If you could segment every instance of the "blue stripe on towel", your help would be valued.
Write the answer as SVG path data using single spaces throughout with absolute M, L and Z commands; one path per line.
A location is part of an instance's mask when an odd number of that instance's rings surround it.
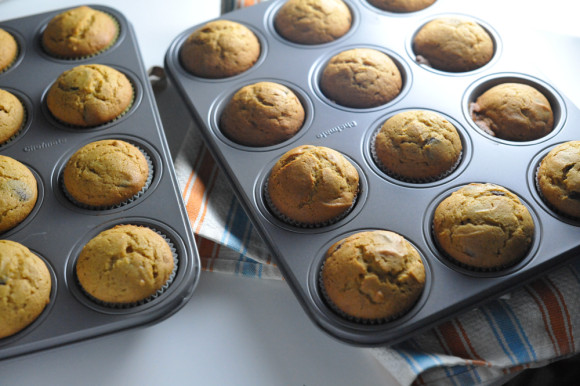
M 480 309 L 487 320 L 498 342 L 505 353 L 513 364 L 520 364 L 528 362 L 531 360 L 528 350 L 520 337 L 516 327 L 512 322 L 509 316 L 505 310 L 501 305 L 499 301 L 494 301 Z M 504 339 L 507 344 L 507 348 L 504 344 Z M 496 325 L 500 328 L 498 332 Z

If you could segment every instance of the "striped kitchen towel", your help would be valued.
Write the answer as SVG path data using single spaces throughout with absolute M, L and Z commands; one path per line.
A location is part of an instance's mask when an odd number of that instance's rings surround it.
M 508 379 L 524 369 L 542 366 L 580 351 L 580 309 L 577 298 L 580 293 L 580 260 L 525 286 L 506 296 L 463 314 L 409 340 L 395 346 L 369 349 L 377 360 L 404 385 L 462 385 L 485 384 Z M 260 278 L 283 279 L 272 257 L 236 198 L 228 182 L 205 146 L 198 129 L 192 123 L 174 162 L 179 184 L 195 236 L 204 270 Z

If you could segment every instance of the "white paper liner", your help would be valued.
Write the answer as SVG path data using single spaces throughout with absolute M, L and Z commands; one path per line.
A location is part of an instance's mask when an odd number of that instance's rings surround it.
M 154 174 L 154 170 L 153 163 L 148 153 L 139 146 L 133 143 L 130 143 L 134 146 L 143 154 L 147 162 L 148 166 L 148 176 L 144 185 L 140 191 L 130 198 L 120 203 L 114 205 L 106 206 L 93 206 L 79 202 L 73 197 L 68 192 L 64 183 L 63 173 L 62 172 L 59 178 L 59 184 L 66 198 L 75 205 L 83 209 L 95 210 L 96 211 L 105 210 L 109 210 L 119 208 L 129 204 L 140 198 L 147 190 L 151 184 Z

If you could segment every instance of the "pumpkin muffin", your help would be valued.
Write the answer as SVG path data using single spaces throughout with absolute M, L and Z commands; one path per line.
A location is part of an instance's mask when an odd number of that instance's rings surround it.
M 95 55 L 109 48 L 117 39 L 119 32 L 119 27 L 117 21 L 110 15 L 104 12 L 85 6 L 81 6 L 66 11 L 59 14 L 50 20 L 42 34 L 42 43 L 46 52 L 55 57 L 69 59 L 76 59 L 88 57 Z
M 399 69 L 393 60 L 386 54 L 377 50 L 365 48 L 359 48 L 344 51 L 332 57 L 324 69 L 320 82 L 321 90 L 325 96 L 339 105 L 356 108 L 369 108 L 379 106 L 391 101 L 399 94 L 402 88 L 402 79 Z
M 74 153 L 65 166 L 63 173 L 63 182 L 66 193 L 77 203 L 91 207 L 110 207 L 124 203 L 133 198 L 137 197 L 148 186 L 150 174 L 149 165 L 146 157 L 136 146 L 121 140 L 101 140 L 87 144 Z
M 498 138 L 513 141 L 529 141 L 538 139 L 550 133 L 554 126 L 554 118 L 552 109 L 549 101 L 543 94 L 533 87 L 525 84 L 517 83 L 504 83 L 490 88 L 477 98 L 475 102 L 470 105 L 471 115 L 476 125 L 485 132 Z
M 327 147 L 307 145 L 303 145 L 286 152 L 277 162 L 271 170 L 267 186 L 267 200 L 275 214 L 287 222 L 299 226 L 321 226 L 336 221 L 346 215 L 353 206 L 359 190 L 359 176 L 355 167 L 340 153 Z
M 562 214 L 576 219 L 580 219 L 580 141 L 570 141 L 556 146 L 545 156 L 541 162 L 537 172 L 537 185 L 543 199 L 553 208 L 558 212 Z
M 82 127 L 91 127 L 104 124 L 116 119 L 125 113 L 131 107 L 134 97 L 134 92 L 132 84 L 124 74 L 109 66 L 98 64 L 79 65 L 63 72 L 49 89 L 46 100 L 48 108 L 56 119 L 66 124 Z
M 166 240 L 152 229 L 146 227 L 133 225 L 119 225 L 102 232 L 88 242 L 83 248 L 76 263 L 76 274 L 82 289 L 96 300 L 108 304 L 122 304 L 129 305 L 145 301 L 155 295 L 161 293 L 168 284 L 174 272 L 174 258 L 172 250 Z
M 487 31 L 476 22 L 462 18 L 452 17 L 434 19 L 424 25 L 413 38 L 413 48 L 417 62 L 428 65 L 438 70 L 450 72 L 465 72 L 477 69 L 488 63 L 494 55 L 494 43 Z
M 26 116 L 25 108 L 19 99 L 11 93 L 0 88 L 0 145 L 1 145 L 7 142 L 20 131 L 24 124 Z
M 12 35 L 3 29 L 0 28 L 0 74 L 12 66 L 16 59 L 18 55 L 18 45 L 16 41 Z
M 349 31 L 352 23 L 352 18 L 350 10 L 346 4 L 341 0 L 288 0 L 280 9 L 276 15 L 274 21 L 275 28 L 280 35 L 290 41 L 301 44 L 320 44 L 333 41 L 341 37 Z
M 269 82 L 260 82 L 243 87 L 238 90 L 226 106 L 221 116 L 220 127 L 223 133 L 233 141 L 243 145 L 260 147 L 274 145 L 291 138 L 302 127 L 305 116 L 304 108 L 296 95 L 287 87 L 277 83 Z
M 241 73 L 252 67 L 259 58 L 261 50 L 260 42 L 253 32 L 242 24 L 226 20 L 217 20 L 205 24 L 190 34 L 182 46 L 179 53 L 181 62 L 184 68 L 193 75 L 205 78 L 227 78 Z
M 26 219 L 33 209 L 36 203 L 38 195 L 37 181 L 31 171 L 24 165 L 18 161 L 10 157 L 0 155 L 0 233 L 5 232 L 13 228 Z
M 374 154 L 378 164 L 386 173 L 400 179 L 421 182 L 431 181 L 442 178 L 452 171 L 459 162 L 462 151 L 462 144 L 461 139 L 454 125 L 437 113 L 424 110 L 414 110 L 399 113 L 386 120 L 377 134 L 374 143 Z
M 50 297 L 52 282 L 50 273 L 44 261 L 22 244 L 8 240 L 0 240 L 0 339 L 13 335 L 24 329 L 37 319 L 50 301 Z
M 498 270 L 515 264 L 525 257 L 532 245 L 534 234 L 534 222 L 526 206 L 522 204 L 517 196 L 503 187 L 493 184 L 472 183 L 457 190 L 441 202 L 436 208 L 433 219 L 433 233 L 438 245 L 447 256 L 466 267 L 478 270 Z
M 359 320 L 389 321 L 401 316 L 417 302 L 425 286 L 425 268 L 418 252 L 405 238 L 393 232 L 380 230 L 356 233 L 335 243 L 327 251 L 321 274 L 321 285 L 324 296 L 337 311 L 348 318 Z
M 406 13 L 418 11 L 426 8 L 433 4 L 437 0 L 368 0 L 370 4 L 380 9 L 391 12 L 400 13 Z

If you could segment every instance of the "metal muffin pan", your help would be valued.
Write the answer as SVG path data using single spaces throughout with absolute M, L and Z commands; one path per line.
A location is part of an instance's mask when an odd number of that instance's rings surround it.
M 0 88 L 8 90 L 21 99 L 27 111 L 26 127 L 11 141 L 0 147 L 0 154 L 14 158 L 30 168 L 38 181 L 39 197 L 33 212 L 18 226 L 0 235 L 0 239 L 9 239 L 25 245 L 44 260 L 51 271 L 53 284 L 50 302 L 37 320 L 17 334 L 0 340 L 0 359 L 3 359 L 160 321 L 176 312 L 190 299 L 199 279 L 200 261 L 182 199 L 180 195 L 171 157 L 153 94 L 132 27 L 128 20 L 115 9 L 98 5 L 90 6 L 113 15 L 120 24 L 120 34 L 116 43 L 108 50 L 91 58 L 76 60 L 55 59 L 43 51 L 40 41 L 42 32 L 48 21 L 65 9 L 0 22 L 0 27 L 11 33 L 17 40 L 20 50 L 16 63 L 0 76 Z M 174 280 L 163 294 L 144 304 L 126 308 L 112 308 L 97 304 L 85 296 L 76 280 L 74 266 L 81 248 L 99 232 L 119 224 L 131 224 L 147 226 L 166 236 L 172 242 L 178 261 L 178 269 Z M 127 204 L 113 209 L 99 210 L 83 209 L 67 199 L 62 190 L 59 180 L 64 166 L 72 154 L 87 143 L 103 139 L 121 139 L 136 145 L 150 156 L 154 171 L 152 182 L 142 196 Z M 134 85 L 136 98 L 132 107 L 124 116 L 111 123 L 92 128 L 77 128 L 65 126 L 54 119 L 46 107 L 45 94 L 50 86 L 62 72 L 75 66 L 90 63 L 106 64 L 126 74 Z
M 539 197 L 534 184 L 534 172 L 541 156 L 556 144 L 579 138 L 576 130 L 580 117 L 580 111 L 533 67 L 532 60 L 516 53 L 517 38 L 511 41 L 508 33 L 469 12 L 465 2 L 440 0 L 425 10 L 407 14 L 395 14 L 376 9 L 364 0 L 344 0 L 353 13 L 353 26 L 346 35 L 331 43 L 308 46 L 288 42 L 275 31 L 273 20 L 284 1 L 277 0 L 225 14 L 220 18 L 240 22 L 253 30 L 261 42 L 261 57 L 252 68 L 236 76 L 223 79 L 204 79 L 189 74 L 179 63 L 179 50 L 186 38 L 204 23 L 193 26 L 176 37 L 166 53 L 165 63 L 169 76 L 184 98 L 201 131 L 210 150 L 231 182 L 242 205 L 274 255 L 288 283 L 313 322 L 332 336 L 351 344 L 368 346 L 395 343 L 504 293 L 576 256 L 580 250 L 579 222 L 565 218 L 549 210 Z M 372 229 L 384 229 L 400 233 L 420 251 L 426 267 L 426 286 L 417 304 L 399 319 L 384 324 L 366 324 L 349 321 L 336 314 L 323 300 L 319 286 L 319 274 L 326 250 L 333 243 L 355 232 Z M 516 193 L 529 210 L 535 222 L 535 233 L 532 248 L 526 257 L 514 266 L 496 272 L 477 272 L 460 267 L 448 261 L 437 248 L 431 233 L 432 216 L 437 204 L 457 188 L 473 182 L 487 182 L 501 185 Z M 340 221 L 325 227 L 305 229 L 286 224 L 273 215 L 264 199 L 263 190 L 270 169 L 283 153 L 302 144 L 325 146 L 341 152 L 354 163 L 361 174 L 361 193 L 352 211 Z M 373 161 L 370 150 L 371 136 L 387 118 L 398 112 L 411 109 L 426 109 L 438 112 L 449 119 L 457 128 L 464 145 L 463 157 L 457 168 L 441 180 L 420 184 L 400 181 L 385 174 Z M 279 82 L 293 89 L 304 104 L 306 115 L 305 125 L 296 136 L 278 145 L 258 148 L 242 146 L 227 139 L 219 130 L 219 116 L 231 96 L 243 86 L 265 80 Z M 370 47 L 383 51 L 396 61 L 403 75 L 404 83 L 401 94 L 386 105 L 367 109 L 356 109 L 339 106 L 326 98 L 318 87 L 321 71 L 332 56 L 344 50 L 359 47 Z M 495 138 L 481 131 L 470 118 L 469 103 L 490 86 L 506 81 L 521 82 L 535 86 L 550 100 L 555 114 L 555 127 L 552 133 L 535 141 L 515 143 Z M 413 36 L 428 20 L 450 15 L 467 17 L 481 24 L 491 35 L 495 44 L 495 55 L 488 64 L 476 70 L 463 73 L 446 73 L 416 63 L 412 47 Z

